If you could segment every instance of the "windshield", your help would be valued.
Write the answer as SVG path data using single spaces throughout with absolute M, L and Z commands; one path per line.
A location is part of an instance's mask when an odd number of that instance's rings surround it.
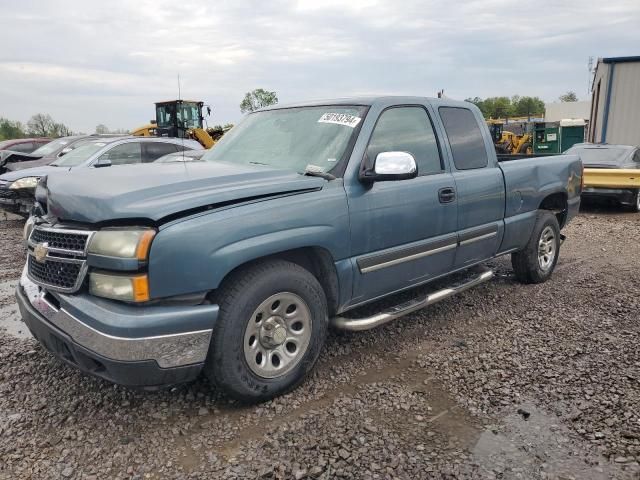
M 624 148 L 608 147 L 604 148 L 600 147 L 573 147 L 564 152 L 567 154 L 575 154 L 579 155 L 584 165 L 589 165 L 604 164 L 617 165 L 622 164 L 630 150 Z
M 174 120 L 175 114 L 175 104 L 166 104 L 162 105 L 156 105 L 156 119 L 158 127 L 168 127 L 172 126 Z
M 196 104 L 183 103 L 178 105 L 177 112 L 177 118 L 179 122 L 179 125 L 185 128 L 201 128 L 199 108 Z
M 156 119 L 158 127 L 165 128 L 174 126 L 175 119 L 177 119 L 178 125 L 181 128 L 201 128 L 202 126 L 200 119 L 200 109 L 197 103 L 186 103 L 178 103 L 160 104 L 156 106 Z
M 308 167 L 328 173 L 341 160 L 346 153 L 348 146 L 363 118 L 366 108 L 355 106 L 320 106 L 272 110 L 254 113 L 247 116 L 242 122 L 227 133 L 214 148 L 204 155 L 203 161 L 221 161 L 233 163 L 267 165 L 274 167 L 290 169 L 302 174 Z
M 72 142 L 67 138 L 59 138 L 61 139 L 54 140 L 44 145 L 33 151 L 31 155 L 44 157 L 56 154 L 61 150 L 69 145 Z
M 62 167 L 70 167 L 77 166 L 83 163 L 87 160 L 94 154 L 106 146 L 108 144 L 104 142 L 88 142 L 82 144 L 70 152 L 55 161 L 50 165 Z

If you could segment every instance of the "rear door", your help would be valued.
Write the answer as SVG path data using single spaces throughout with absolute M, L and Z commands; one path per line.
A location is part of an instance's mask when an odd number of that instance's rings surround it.
M 453 179 L 441 154 L 441 149 L 429 114 L 424 105 L 391 106 L 381 113 L 369 139 L 365 155 L 368 161 L 375 159 L 380 152 L 399 151 L 411 153 L 417 162 L 418 176 L 414 179 L 395 181 L 379 181 L 366 186 L 358 182 L 346 186 L 349 204 L 352 252 L 355 259 L 354 304 L 425 281 L 452 269 L 456 246 L 456 203 Z M 448 191 L 450 195 L 441 195 Z
M 487 131 L 486 139 L 479 124 L 482 120 L 469 108 L 441 106 L 439 112 L 448 141 L 449 151 L 452 161 L 452 173 L 456 188 L 458 201 L 457 208 L 458 239 L 459 243 L 454 264 L 456 268 L 461 268 L 492 257 L 496 254 L 502 238 L 505 201 L 504 181 L 502 172 L 498 166 L 495 154 L 488 154 L 493 147 Z

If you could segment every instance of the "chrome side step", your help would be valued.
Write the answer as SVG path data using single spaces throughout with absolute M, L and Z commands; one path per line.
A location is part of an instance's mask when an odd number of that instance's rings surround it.
M 490 280 L 494 274 L 493 270 L 484 269 L 475 275 L 467 278 L 460 282 L 452 284 L 450 287 L 435 291 L 427 295 L 423 298 L 413 299 L 392 307 L 372 316 L 363 318 L 351 318 L 340 316 L 331 318 L 331 324 L 335 329 L 350 331 L 362 331 L 372 329 L 413 312 L 421 309 L 455 295 Z

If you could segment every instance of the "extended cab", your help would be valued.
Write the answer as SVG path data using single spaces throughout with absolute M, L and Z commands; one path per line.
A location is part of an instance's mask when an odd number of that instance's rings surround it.
M 315 364 L 330 326 L 359 331 L 377 326 L 490 279 L 493 273 L 480 264 L 499 255 L 511 254 L 516 278 L 527 284 L 549 279 L 558 260 L 563 228 L 578 211 L 582 184 L 582 163 L 576 155 L 497 162 L 491 137 L 479 110 L 470 103 L 412 97 L 384 97 L 307 103 L 253 112 L 237 125 L 199 162 L 140 165 L 124 169 L 79 169 L 67 175 L 51 174 L 37 185 L 35 210 L 24 228 L 29 254 L 17 292 L 21 315 L 35 337 L 59 358 L 85 371 L 124 385 L 154 387 L 192 380 L 203 371 L 231 396 L 247 401 L 262 401 L 296 387 Z M 353 309 L 389 295 L 438 280 L 426 295 L 362 318 Z

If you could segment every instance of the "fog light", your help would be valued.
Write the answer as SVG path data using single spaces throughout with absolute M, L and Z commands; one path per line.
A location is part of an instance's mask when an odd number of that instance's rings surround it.
M 89 282 L 89 290 L 92 295 L 123 301 L 132 302 L 143 302 L 149 300 L 149 295 L 148 278 L 146 274 L 140 274 L 132 276 L 126 275 L 113 275 L 96 272 L 91 272 Z

